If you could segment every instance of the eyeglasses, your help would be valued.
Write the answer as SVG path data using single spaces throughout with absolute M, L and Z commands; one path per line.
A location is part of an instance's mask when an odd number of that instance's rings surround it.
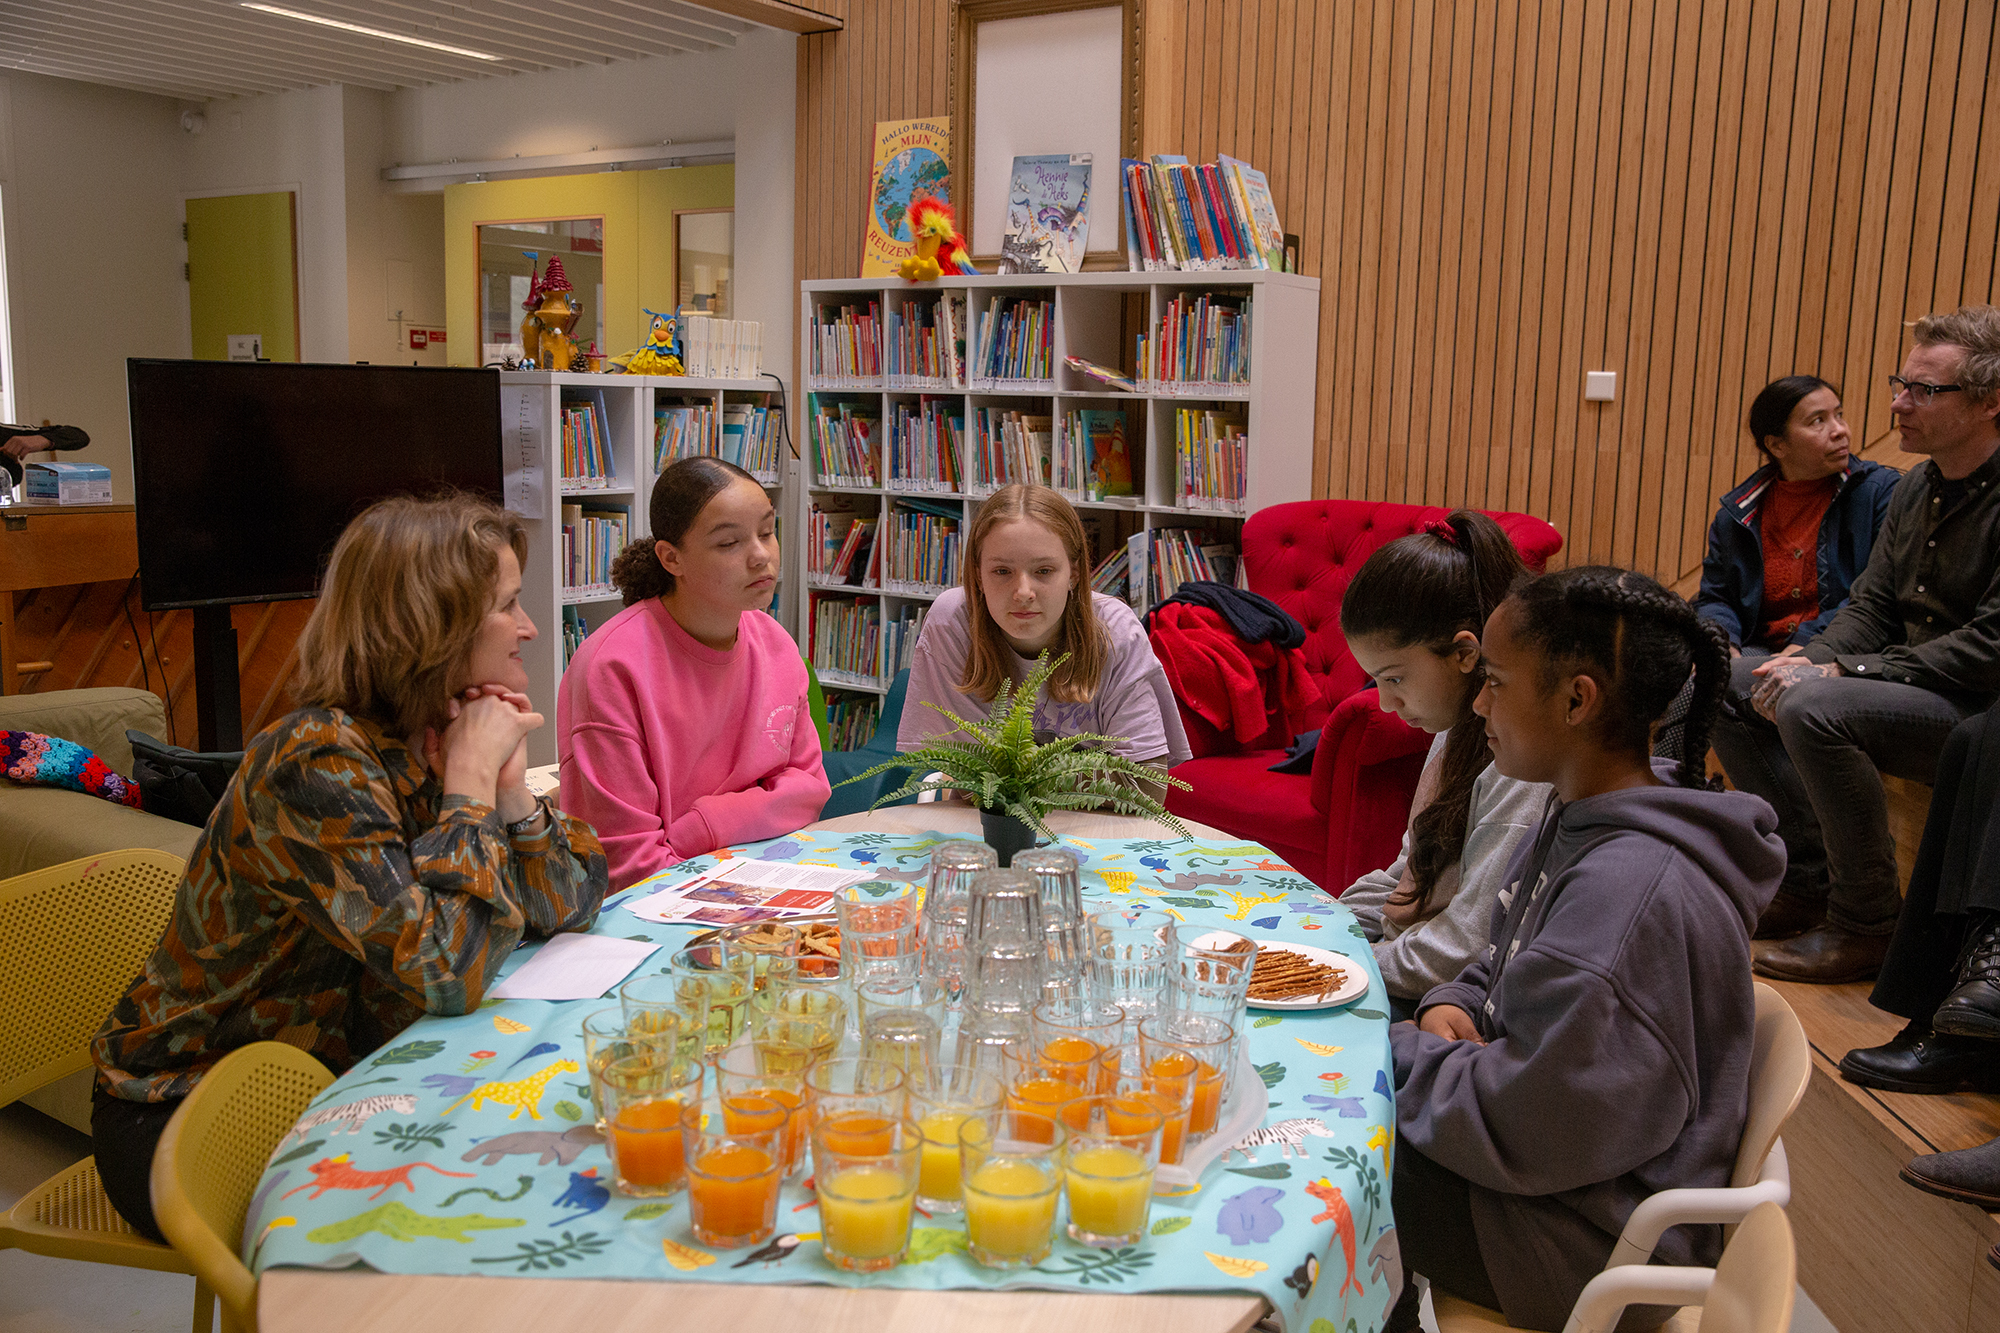
M 1936 394 L 1962 391 L 1964 386 L 1956 384 L 1944 385 L 1907 380 L 1899 376 L 1891 375 L 1887 377 L 1893 396 L 1907 392 L 1917 406 L 1927 405 Z

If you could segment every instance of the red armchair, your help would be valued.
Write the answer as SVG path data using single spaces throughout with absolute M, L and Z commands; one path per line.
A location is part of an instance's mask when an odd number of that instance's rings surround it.
M 1338 895 L 1364 872 L 1388 865 L 1397 853 L 1430 737 L 1382 711 L 1339 630 L 1339 607 L 1351 574 L 1378 547 L 1447 515 L 1446 508 L 1332 499 L 1277 505 L 1253 514 L 1242 530 L 1242 550 L 1250 588 L 1274 600 L 1303 625 L 1307 639 L 1301 651 L 1324 696 L 1305 725 L 1322 729 L 1310 776 L 1270 773 L 1290 739 L 1277 726 L 1247 746 L 1208 724 L 1183 704 L 1180 713 L 1196 757 L 1172 770 L 1194 790 L 1169 789 L 1169 810 L 1268 846 L 1320 887 Z M 1548 523 L 1521 513 L 1493 513 L 1532 569 L 1541 570 L 1562 545 L 1562 535 Z

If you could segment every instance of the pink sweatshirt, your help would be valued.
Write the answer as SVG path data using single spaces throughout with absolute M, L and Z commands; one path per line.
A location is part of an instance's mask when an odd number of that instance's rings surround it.
M 562 809 L 594 825 L 606 851 L 613 889 L 623 889 L 670 865 L 724 846 L 778 836 L 817 820 L 830 792 L 809 707 L 807 671 L 791 638 L 763 611 L 743 613 L 736 645 L 724 653 L 703 646 L 681 627 L 657 597 L 626 608 L 585 639 L 572 658 L 559 687 L 557 719 Z

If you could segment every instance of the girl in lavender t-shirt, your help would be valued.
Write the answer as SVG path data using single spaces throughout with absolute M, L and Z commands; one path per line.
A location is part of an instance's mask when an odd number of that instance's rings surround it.
M 1070 659 L 1051 677 L 1035 714 L 1036 741 L 1087 732 L 1117 737 L 1116 754 L 1168 768 L 1192 757 L 1169 685 L 1137 616 L 1119 599 L 1090 593 L 1084 581 L 1089 567 L 1083 526 L 1069 502 L 1049 487 L 1009 485 L 992 495 L 975 514 L 963 558 L 963 586 L 937 598 L 917 643 L 897 742 L 899 751 L 914 750 L 954 726 L 927 701 L 969 718 L 984 718 L 1003 679 L 1025 680 L 1043 649 Z

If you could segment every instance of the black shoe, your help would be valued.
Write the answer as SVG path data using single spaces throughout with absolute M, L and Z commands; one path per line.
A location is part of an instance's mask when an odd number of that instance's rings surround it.
M 1421 1333 L 1421 1292 L 1417 1274 L 1406 1270 L 1404 1274 L 1404 1287 L 1398 1299 L 1388 1312 L 1381 1333 Z
M 2000 917 L 1986 916 L 1982 928 L 1971 935 L 1959 969 L 1959 983 L 1939 1007 L 1933 1020 L 1933 1027 L 1941 1033 L 1991 1042 L 2000 1040 Z
M 1968 1086 L 1977 1091 L 2000 1091 L 2000 1050 L 1983 1041 L 1936 1034 L 1920 1022 L 1911 1022 L 1892 1040 L 1878 1047 L 1854 1049 L 1839 1061 L 1842 1076 L 1860 1085 L 1913 1094 L 1939 1094 L 1955 1092 Z
M 1805 898 L 1780 890 L 1760 916 L 1752 939 L 1775 940 L 1791 938 L 1820 925 L 1825 919 L 1825 901 Z
M 2000 1209 L 2000 1137 L 1978 1147 L 1916 1157 L 1899 1173 L 1905 1182 L 1921 1190 L 1989 1210 Z

